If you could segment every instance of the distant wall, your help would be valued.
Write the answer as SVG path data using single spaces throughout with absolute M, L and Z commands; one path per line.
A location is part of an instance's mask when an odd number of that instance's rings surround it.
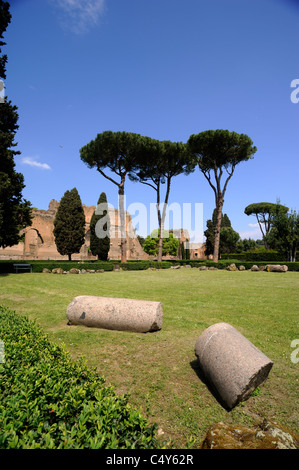
M 24 235 L 24 242 L 21 242 L 16 245 L 4 249 L 0 247 L 0 259 L 15 259 L 68 260 L 68 255 L 62 256 L 57 250 L 53 233 L 55 216 L 60 203 L 54 199 L 49 202 L 48 210 L 32 209 L 33 218 L 31 226 L 27 227 L 20 233 Z M 144 252 L 137 237 L 135 228 L 133 227 L 130 214 L 126 212 L 127 254 L 127 259 L 139 260 L 153 259 L 156 257 L 150 256 Z M 121 259 L 120 219 L 118 209 L 109 209 L 111 233 L 115 236 L 110 241 L 109 259 Z M 97 259 L 89 252 L 90 240 L 90 220 L 97 206 L 83 206 L 86 221 L 85 228 L 85 243 L 81 248 L 80 252 L 72 255 L 72 259 L 77 260 L 88 260 Z M 190 259 L 198 259 L 207 258 L 204 254 L 205 244 L 190 244 Z M 180 242 L 186 242 L 189 238 L 188 230 L 183 229 L 173 230 L 174 236 L 178 238 Z M 172 257 L 168 256 L 164 258 L 178 259 L 181 255 Z

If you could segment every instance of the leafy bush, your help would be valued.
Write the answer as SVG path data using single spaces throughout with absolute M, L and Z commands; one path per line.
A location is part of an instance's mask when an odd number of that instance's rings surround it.
M 44 268 L 51 270 L 55 268 L 61 268 L 66 271 L 68 271 L 72 268 L 85 269 L 95 269 L 93 270 L 102 269 L 106 271 L 112 271 L 116 263 L 120 265 L 125 270 L 144 270 L 150 267 L 154 267 L 158 269 L 163 269 L 170 268 L 171 263 L 166 261 L 161 262 L 144 260 L 138 261 L 132 260 L 128 260 L 127 263 L 122 263 L 118 260 L 112 261 L 84 261 L 83 263 L 76 261 L 72 261 L 54 260 L 50 261 L 46 260 L 30 260 L 24 261 L 8 260 L 0 260 L 0 273 L 14 273 L 13 263 L 17 263 L 19 264 L 23 263 L 32 265 L 32 272 L 37 273 L 42 272 Z
M 260 250 L 256 251 L 249 251 L 241 253 L 234 254 L 230 254 L 230 258 L 235 258 L 239 260 L 250 261 L 259 261 L 280 262 L 285 260 L 285 256 L 282 254 L 276 251 L 272 250 Z
M 85 269 L 103 269 L 106 271 L 113 271 L 113 263 L 109 262 L 101 261 L 86 261 L 83 263 L 77 261 L 51 260 L 52 261 L 44 260 L 25 260 L 27 261 L 19 260 L 21 261 L 13 260 L 5 261 L 0 261 L 0 272 L 5 273 L 13 273 L 14 271 L 13 264 L 16 263 L 20 264 L 24 263 L 27 264 L 31 264 L 32 268 L 32 272 L 39 273 L 37 272 L 42 272 L 44 268 L 50 269 L 51 270 L 55 268 L 61 268 L 66 271 L 68 271 L 72 268 Z
M 171 263 L 163 261 L 164 262 L 152 261 L 136 261 L 138 262 L 134 262 L 120 263 L 120 267 L 124 270 L 145 270 L 149 268 L 153 267 L 157 269 L 167 269 L 171 267 Z
M 0 306 L 0 338 L 5 344 L 5 360 L 0 366 L 0 449 L 20 449 L 39 448 L 43 449 L 122 448 L 158 448 L 155 436 L 157 425 L 150 425 L 140 412 L 129 405 L 127 395 L 117 397 L 112 387 L 104 385 L 104 379 L 82 362 L 72 361 L 68 353 L 62 348 L 50 342 L 47 337 L 34 322 Z

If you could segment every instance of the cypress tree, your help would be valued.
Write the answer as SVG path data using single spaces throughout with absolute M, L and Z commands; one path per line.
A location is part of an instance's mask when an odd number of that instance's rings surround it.
M 109 233 L 110 227 L 106 194 L 102 192 L 99 198 L 98 203 L 98 207 L 94 212 L 91 218 L 90 225 L 90 249 L 93 255 L 98 257 L 99 260 L 107 260 L 110 247 L 110 240 Z M 104 217 L 106 221 L 105 223 L 103 219 L 103 224 L 100 223 L 96 229 L 97 223 Z M 96 213 L 99 208 L 99 214 Z
M 12 105 L 11 101 L 7 101 L 6 96 L 0 103 L 0 247 L 12 246 L 20 241 L 20 231 L 24 228 L 32 223 L 31 210 L 31 203 L 23 198 L 22 191 L 25 187 L 23 174 L 15 172 L 15 166 L 14 157 L 21 153 L 12 149 L 17 145 L 14 141 L 15 135 L 18 128 L 17 122 L 18 120 L 17 107 Z M 1 48 L 6 43 L 1 40 L 6 29 L 11 20 L 11 15 L 9 11 L 9 3 L 0 0 L 0 54 Z M 4 79 L 6 79 L 6 68 L 7 56 L 3 54 L 0 58 L 0 81 L 1 89 L 4 85 Z
M 190 250 L 189 241 L 187 238 L 186 242 L 185 255 L 185 259 L 188 260 L 190 259 Z
M 181 258 L 182 260 L 186 259 L 185 252 L 184 242 L 181 242 L 180 246 L 181 250 Z
M 68 255 L 70 262 L 71 260 L 71 254 L 79 252 L 84 242 L 85 236 L 85 216 L 80 197 L 76 188 L 71 189 L 73 190 L 66 191 L 60 202 L 54 221 L 54 231 L 55 241 L 58 252 L 62 255 Z

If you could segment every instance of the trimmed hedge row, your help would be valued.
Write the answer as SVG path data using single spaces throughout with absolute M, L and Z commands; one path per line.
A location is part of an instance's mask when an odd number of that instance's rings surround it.
M 266 262 L 264 261 L 275 262 L 282 262 L 282 260 L 286 260 L 284 255 L 283 254 L 273 250 L 260 250 L 258 251 L 249 251 L 241 253 L 235 254 L 231 254 L 230 253 L 229 258 L 234 258 L 239 260 L 250 261 L 259 261 Z
M 50 261 L 46 260 L 22 260 L 18 261 L 14 260 L 0 260 L 0 273 L 13 273 L 14 271 L 13 264 L 18 263 L 31 264 L 32 268 L 32 272 L 37 273 L 42 272 L 44 267 L 51 270 L 55 268 L 61 268 L 65 271 L 69 271 L 71 268 L 86 269 L 95 269 L 93 270 L 102 269 L 106 271 L 111 271 L 114 269 L 114 265 L 117 264 L 124 270 L 144 270 L 150 267 L 154 267 L 158 269 L 166 269 L 171 267 L 171 263 L 164 261 L 160 263 L 156 261 L 150 261 L 146 260 L 136 261 L 131 260 L 126 263 L 122 263 L 119 261 L 86 261 L 82 262 L 74 261 L 66 261 L 54 260 Z
M 0 449 L 81 449 L 85 448 L 92 449 L 104 448 L 109 449 L 133 449 L 158 448 L 158 442 L 155 436 L 157 425 L 150 425 L 142 415 L 128 403 L 128 395 L 116 396 L 113 387 L 103 385 L 105 380 L 81 361 L 74 362 L 64 349 L 50 342 L 47 337 L 35 323 L 28 319 L 0 306 L 0 336 L 5 348 L 5 356 L 0 365 Z
M 31 264 L 32 268 L 32 272 L 38 273 L 43 271 L 43 268 L 47 268 L 51 270 L 55 268 L 61 268 L 66 271 L 68 271 L 72 268 L 85 269 L 103 269 L 106 271 L 113 271 L 113 263 L 100 261 L 87 261 L 83 263 L 76 261 L 70 261 L 50 260 L 52 261 L 44 260 L 0 260 L 0 272 L 5 273 L 13 273 L 14 269 L 13 264 L 17 263 L 18 264 Z
M 219 269 L 224 269 L 233 262 L 236 266 L 243 265 L 248 269 L 252 267 L 254 263 L 258 266 L 268 264 L 284 264 L 288 266 L 289 271 L 299 271 L 299 262 L 286 262 L 281 260 L 275 260 L 245 261 L 236 258 L 234 259 L 220 259 L 217 264 L 211 260 L 202 259 L 188 260 L 170 260 L 161 262 L 144 260 L 136 261 L 130 260 L 126 263 L 122 263 L 119 261 L 86 261 L 83 263 L 75 261 L 52 261 L 36 260 L 20 261 L 17 263 L 28 263 L 32 265 L 32 272 L 37 273 L 42 272 L 44 267 L 51 270 L 58 267 L 68 272 L 71 268 L 86 269 L 103 269 L 106 271 L 111 271 L 114 269 L 114 265 L 117 264 L 124 270 L 145 270 L 149 268 L 163 269 L 167 269 L 174 265 L 189 265 L 192 267 L 198 267 L 203 266 L 216 267 Z M 14 260 L 0 260 L 0 273 L 13 273 L 14 271 L 13 264 L 17 262 Z
M 145 270 L 149 268 L 163 269 L 167 269 L 171 267 L 172 263 L 164 261 L 163 262 L 151 261 L 138 261 L 136 262 L 120 263 L 120 267 L 124 270 Z

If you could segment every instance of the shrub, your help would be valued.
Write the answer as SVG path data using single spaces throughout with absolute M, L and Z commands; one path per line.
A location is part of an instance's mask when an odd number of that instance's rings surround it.
M 125 263 L 120 263 L 120 267 L 124 270 L 145 270 L 151 267 L 153 267 L 159 269 L 167 269 L 171 267 L 171 263 L 163 261 L 164 262 L 152 261 L 140 261 L 132 262 L 133 261 Z
M 150 425 L 137 409 L 132 408 L 128 402 L 128 395 L 117 397 L 112 387 L 104 385 L 104 379 L 97 374 L 95 370 L 89 369 L 82 361 L 74 362 L 64 349 L 50 342 L 47 337 L 34 322 L 0 306 L 0 337 L 5 346 L 5 360 L 0 366 L 0 449 L 20 449 L 39 448 L 43 449 L 124 448 L 158 448 L 155 433 L 157 428 L 156 424 Z
M 51 270 L 55 268 L 61 268 L 66 271 L 68 271 L 72 268 L 85 269 L 103 269 L 106 271 L 113 271 L 113 263 L 109 262 L 101 261 L 86 261 L 83 263 L 77 261 L 51 260 L 52 261 L 44 260 L 28 260 L 24 261 L 10 260 L 8 261 L 0 261 L 0 272 L 5 273 L 13 273 L 14 271 L 13 264 L 16 263 L 20 264 L 23 263 L 32 265 L 32 272 L 37 273 L 43 271 L 43 268 L 47 268 Z
M 230 254 L 230 258 L 235 258 L 239 260 L 250 261 L 262 261 L 262 262 L 266 261 L 273 262 L 277 261 L 280 262 L 285 260 L 285 256 L 282 254 L 276 251 L 272 250 L 260 250 L 256 251 L 249 251 L 241 253 L 235 254 Z

